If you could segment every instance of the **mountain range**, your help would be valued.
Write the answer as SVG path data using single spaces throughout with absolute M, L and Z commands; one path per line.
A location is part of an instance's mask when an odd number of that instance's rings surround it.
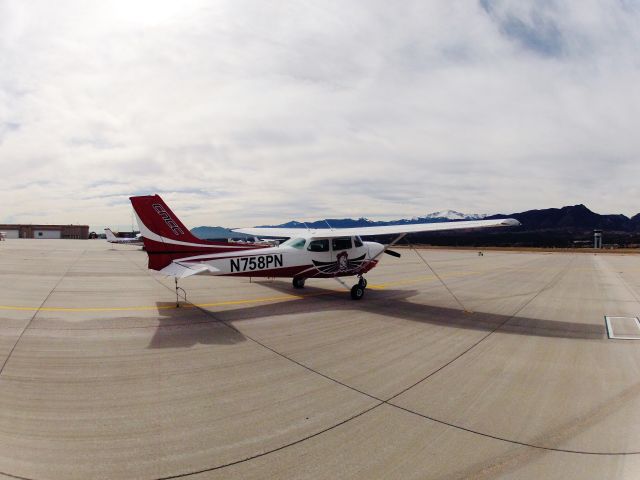
M 436 232 L 410 235 L 413 241 L 438 245 L 515 245 L 538 246 L 571 246 L 577 241 L 589 241 L 594 229 L 602 229 L 605 234 L 605 240 L 623 244 L 640 243 L 640 213 L 630 218 L 622 214 L 604 215 L 593 212 L 582 204 L 559 208 L 540 209 L 506 214 L 489 215 L 479 214 L 466 214 L 450 210 L 432 213 L 419 217 L 389 221 L 375 221 L 365 218 L 353 219 L 349 218 L 324 220 L 308 222 L 292 221 L 278 225 L 269 225 L 270 227 L 291 228 L 325 228 L 329 225 L 333 228 L 339 228 L 410 224 L 482 219 L 515 218 L 523 224 L 519 227 L 464 232 Z M 192 233 L 201 238 L 217 239 L 228 238 L 241 238 L 242 236 L 223 227 L 203 227 L 193 228 Z
M 505 215 L 496 215 L 485 217 L 490 219 L 495 218 L 505 218 L 510 217 L 518 219 L 522 224 L 522 228 L 526 230 L 566 229 L 575 231 L 599 229 L 620 232 L 640 232 L 640 213 L 630 218 L 622 214 L 604 215 L 595 213 L 582 204 L 577 205 L 539 210 L 533 210 Z
M 263 225 L 260 227 L 305 228 L 327 228 L 328 224 L 335 228 L 341 228 L 365 226 L 388 225 L 442 222 L 456 220 L 475 220 L 485 218 L 487 214 L 466 214 L 452 210 L 446 210 L 428 214 L 423 217 L 417 217 L 410 219 L 404 219 L 392 221 L 373 221 L 365 218 L 353 219 L 331 219 L 308 222 L 291 221 L 280 225 Z M 234 232 L 227 228 L 219 226 L 200 226 L 192 229 L 191 231 L 196 237 L 206 239 L 245 238 L 248 236 Z
M 483 214 L 466 214 L 451 210 L 431 213 L 424 216 L 390 221 L 374 221 L 366 218 L 352 219 L 331 219 L 308 222 L 291 221 L 280 225 L 267 225 L 271 227 L 292 228 L 325 228 L 329 225 L 334 228 L 413 224 L 468 220 L 511 218 L 516 218 L 523 224 L 521 230 L 571 229 L 579 231 L 584 230 L 603 229 L 615 231 L 631 232 L 640 231 L 640 213 L 631 218 L 621 214 L 615 215 L 603 215 L 592 212 L 584 205 L 579 205 L 528 211 L 506 214 L 489 215 Z

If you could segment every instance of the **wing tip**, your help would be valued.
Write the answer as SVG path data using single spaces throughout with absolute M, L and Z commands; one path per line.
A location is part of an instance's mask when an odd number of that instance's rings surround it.
M 503 220 L 502 225 L 507 226 L 520 226 L 522 225 L 521 222 L 516 219 L 512 218 L 508 218 Z

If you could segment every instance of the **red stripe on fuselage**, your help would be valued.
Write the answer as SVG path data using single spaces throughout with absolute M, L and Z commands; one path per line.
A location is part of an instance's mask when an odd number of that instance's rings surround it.
M 237 272 L 222 275 L 225 276 L 255 277 L 287 277 L 289 278 L 294 277 L 307 270 L 310 275 L 305 275 L 305 277 L 310 277 L 316 275 L 311 275 L 314 271 L 315 269 L 313 265 L 301 265 L 303 266 L 287 267 L 265 270 L 260 270 Z M 312 267 L 314 270 L 308 270 Z
M 344 276 L 353 276 L 359 274 L 368 272 L 377 265 L 378 260 L 372 260 L 363 264 L 362 268 L 356 271 L 341 272 L 339 271 L 332 274 L 323 274 L 313 265 L 306 265 L 291 267 L 285 267 L 267 270 L 257 270 L 251 271 L 237 272 L 221 275 L 224 276 L 255 277 L 267 277 L 290 278 L 298 276 L 306 278 L 332 278 Z

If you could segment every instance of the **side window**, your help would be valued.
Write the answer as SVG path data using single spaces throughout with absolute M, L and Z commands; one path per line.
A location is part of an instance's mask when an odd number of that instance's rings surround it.
M 303 249 L 305 245 L 306 241 L 305 239 L 297 239 L 290 244 L 291 247 L 298 249 Z
M 359 236 L 355 236 L 354 239 L 354 243 L 355 247 L 362 247 L 363 245 L 363 243 Z
M 338 237 L 332 239 L 332 247 L 334 251 L 344 250 L 352 248 L 351 239 L 351 237 Z
M 329 251 L 329 240 L 327 239 L 321 239 L 319 240 L 314 240 L 309 243 L 308 250 L 314 252 L 325 252 Z

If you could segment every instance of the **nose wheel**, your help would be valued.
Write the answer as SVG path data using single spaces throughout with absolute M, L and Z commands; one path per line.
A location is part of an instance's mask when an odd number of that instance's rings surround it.
M 366 286 L 367 286 L 367 281 L 364 277 L 360 276 L 359 277 L 358 283 L 351 288 L 351 298 L 354 300 L 359 300 L 363 298 Z
M 305 279 L 304 278 L 300 278 L 294 277 L 292 281 L 293 287 L 297 289 L 301 289 L 304 288 L 305 283 Z

